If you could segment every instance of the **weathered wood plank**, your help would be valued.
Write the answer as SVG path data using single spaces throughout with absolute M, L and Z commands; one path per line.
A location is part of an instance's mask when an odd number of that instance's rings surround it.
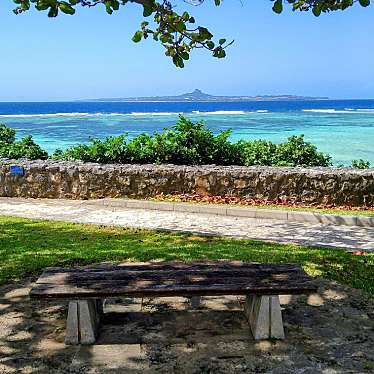
M 97 312 L 96 300 L 78 300 L 79 316 L 79 326 L 80 340 L 80 344 L 88 344 L 86 345 L 92 344 L 96 341 L 97 331 L 99 322 L 99 318 Z
M 143 265 L 103 266 L 90 270 L 89 268 L 77 269 L 50 268 L 45 271 L 31 291 L 29 296 L 37 298 L 102 298 L 114 296 L 127 296 L 131 297 L 146 296 L 174 296 L 178 295 L 195 296 L 256 293 L 261 294 L 279 294 L 306 293 L 315 292 L 317 287 L 313 279 L 306 274 L 299 266 L 291 264 L 259 264 L 226 262 L 210 263 L 155 263 Z
M 279 295 L 271 295 L 267 296 L 261 295 L 247 295 L 244 310 L 248 320 L 254 339 L 258 340 L 265 339 L 284 339 L 284 330 L 279 299 Z
M 247 295 L 245 306 L 244 310 L 248 320 L 254 339 L 258 340 L 261 339 L 268 339 L 270 336 L 270 325 L 269 302 L 269 296 Z
M 132 290 L 146 290 L 158 292 L 158 290 L 168 289 L 177 291 L 181 288 L 190 287 L 205 289 L 213 289 L 222 287 L 235 289 L 244 287 L 256 290 L 270 289 L 285 290 L 293 290 L 297 289 L 316 290 L 314 282 L 304 278 L 290 278 L 284 281 L 275 281 L 270 278 L 248 278 L 242 277 L 202 279 L 198 279 L 188 276 L 176 279 L 170 278 L 164 279 L 158 278 L 147 280 L 139 279 L 110 281 L 104 280 L 91 280 L 79 282 L 74 282 L 62 284 L 55 284 L 51 283 L 45 284 L 39 284 L 34 287 L 32 291 L 39 289 L 44 290 L 50 290 L 52 293 L 54 288 L 58 289 L 87 290 L 93 292 L 97 290 L 110 292 L 121 289 L 125 292 Z
M 102 300 L 89 299 L 91 300 L 78 300 L 69 302 L 68 316 L 67 320 L 66 329 L 65 344 L 69 345 L 88 344 L 93 344 L 96 340 L 98 330 L 100 322 L 100 318 L 102 311 Z
M 271 338 L 276 339 L 284 339 L 285 336 L 282 317 L 279 296 L 277 295 L 273 295 L 275 296 L 270 296 L 269 304 L 270 310 L 270 332 Z
M 192 277 L 204 279 L 208 280 L 218 278 L 247 278 L 252 277 L 269 278 L 277 280 L 282 279 L 286 280 L 309 277 L 299 269 L 286 270 L 273 268 L 274 269 L 268 269 L 249 268 L 245 269 L 207 270 L 202 270 L 191 272 L 186 272 L 185 270 L 161 271 L 154 270 L 141 272 L 118 270 L 98 272 L 73 272 L 45 273 L 38 279 L 37 284 L 48 284 L 85 283 L 89 281 L 98 281 L 103 280 L 108 281 L 112 280 L 115 281 L 119 280 L 126 281 L 130 281 L 135 279 L 150 280 L 162 280 Z
M 246 283 L 228 284 L 200 285 L 180 285 L 177 287 L 174 285 L 160 285 L 152 287 L 134 287 L 127 285 L 118 284 L 114 288 L 112 284 L 108 285 L 104 283 L 84 286 L 44 285 L 40 285 L 31 289 L 30 296 L 33 298 L 63 298 L 68 299 L 91 298 L 103 298 L 119 296 L 130 297 L 145 297 L 176 296 L 180 295 L 189 296 L 208 296 L 232 294 L 233 295 L 243 295 L 248 293 L 259 294 L 296 294 L 311 293 L 316 291 L 317 287 L 313 285 L 304 285 L 302 288 L 299 284 L 294 287 L 281 285 L 274 286 L 264 285 L 255 285 Z
M 78 301 L 70 301 L 69 303 L 67 320 L 66 323 L 66 327 L 65 344 L 70 345 L 75 345 L 79 344 L 80 339 L 79 330 L 79 316 Z
M 138 272 L 154 270 L 163 271 L 187 270 L 192 272 L 204 270 L 215 270 L 251 269 L 263 269 L 261 270 L 271 269 L 275 267 L 284 270 L 300 269 L 299 265 L 291 264 L 269 264 L 247 263 L 236 261 L 205 261 L 203 262 L 168 262 L 136 263 L 128 263 L 116 265 L 111 264 L 107 264 L 85 267 L 74 268 L 52 267 L 45 269 L 44 273 L 58 273 L 62 272 L 66 273 L 83 272 L 87 272 L 91 273 L 94 272 L 117 271 L 121 270 L 132 271 L 138 271 Z

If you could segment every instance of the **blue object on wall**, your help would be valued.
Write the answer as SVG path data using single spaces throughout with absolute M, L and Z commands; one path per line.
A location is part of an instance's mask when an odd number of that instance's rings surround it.
M 24 176 L 25 172 L 24 174 L 24 168 L 20 166 L 16 165 L 11 165 L 10 168 L 10 174 L 13 176 Z

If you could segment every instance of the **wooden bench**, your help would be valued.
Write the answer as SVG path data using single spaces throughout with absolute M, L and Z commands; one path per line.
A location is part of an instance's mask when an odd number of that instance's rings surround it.
M 59 299 L 69 300 L 66 334 L 65 344 L 93 344 L 96 339 L 101 315 L 103 311 L 103 299 L 117 297 L 153 297 L 182 296 L 191 297 L 193 306 L 197 307 L 200 296 L 233 295 L 246 295 L 245 310 L 254 339 L 284 338 L 284 333 L 279 298 L 279 294 L 305 294 L 317 292 L 316 282 L 298 266 L 293 264 L 260 264 L 236 262 L 194 262 L 190 263 L 174 262 L 160 262 L 139 264 L 107 265 L 83 268 L 47 268 L 30 291 L 30 298 L 54 300 Z

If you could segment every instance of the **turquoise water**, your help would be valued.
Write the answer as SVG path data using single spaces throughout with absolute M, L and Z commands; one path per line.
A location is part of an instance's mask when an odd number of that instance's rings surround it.
M 332 155 L 334 163 L 350 164 L 351 160 L 361 158 L 368 160 L 374 165 L 374 100 L 351 100 L 344 101 L 260 102 L 238 103 L 81 103 L 0 103 L 0 122 L 16 129 L 19 137 L 29 134 L 33 136 L 36 142 L 49 152 L 53 152 L 57 148 L 64 149 L 75 144 L 87 142 L 90 137 L 103 138 L 109 135 L 117 135 L 127 132 L 130 138 L 144 132 L 151 133 L 173 125 L 178 118 L 179 112 L 194 120 L 202 120 L 215 132 L 232 128 L 231 140 L 248 139 L 265 139 L 280 143 L 292 135 L 304 134 L 306 139 L 316 145 L 322 151 Z

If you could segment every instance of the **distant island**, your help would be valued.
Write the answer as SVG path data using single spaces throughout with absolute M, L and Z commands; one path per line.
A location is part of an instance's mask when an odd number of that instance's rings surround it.
M 225 102 L 262 101 L 277 101 L 281 100 L 285 101 L 306 100 L 326 100 L 330 98 L 326 97 L 299 96 L 293 95 L 275 95 L 253 96 L 217 96 L 208 94 L 203 92 L 199 89 L 196 89 L 192 92 L 174 96 L 163 96 L 141 97 L 115 98 L 105 98 L 93 99 L 79 100 L 77 101 L 104 102 Z

